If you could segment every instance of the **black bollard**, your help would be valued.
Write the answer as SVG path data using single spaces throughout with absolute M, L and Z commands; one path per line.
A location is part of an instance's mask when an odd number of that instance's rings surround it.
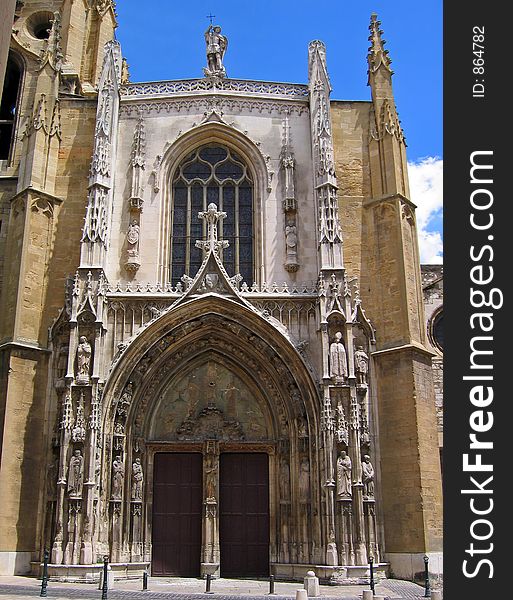
M 274 590 L 275 583 L 275 579 L 274 575 L 271 574 L 269 580 L 269 594 L 275 594 L 275 588 Z
M 43 569 L 41 589 L 40 593 L 40 597 L 47 597 L 48 572 L 49 551 L 45 548 L 43 556 Z
M 210 588 L 211 588 L 211 582 L 212 576 L 209 572 L 206 576 L 206 586 L 205 593 L 209 593 L 209 594 L 213 593 Z
M 375 585 L 374 581 L 373 564 L 373 556 L 369 556 L 370 577 L 370 589 L 372 590 L 373 594 L 374 596 L 375 594 Z
M 108 561 L 109 557 L 106 555 L 102 558 L 104 558 L 103 569 L 103 577 L 102 594 L 101 599 L 103 600 L 107 600 L 108 596 Z
M 148 589 L 148 574 L 147 570 L 144 570 L 143 575 L 143 577 L 142 590 L 145 591 Z
M 425 557 L 424 555 L 425 573 L 425 590 L 424 597 L 430 597 L 431 595 L 430 583 L 428 565 L 429 561 L 429 557 L 426 555 Z

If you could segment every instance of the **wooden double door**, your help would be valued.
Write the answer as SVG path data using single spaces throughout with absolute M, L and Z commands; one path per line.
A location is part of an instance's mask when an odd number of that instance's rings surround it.
M 218 509 L 220 564 L 221 577 L 260 577 L 269 575 L 269 478 L 268 455 L 264 453 L 221 453 L 219 464 L 219 498 Z M 203 480 L 203 456 L 199 453 L 160 453 L 155 455 L 152 537 L 152 575 L 160 576 L 199 577 L 202 547 L 202 525 L 205 518 Z

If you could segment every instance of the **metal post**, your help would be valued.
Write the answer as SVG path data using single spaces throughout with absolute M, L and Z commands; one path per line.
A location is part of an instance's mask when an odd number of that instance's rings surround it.
M 275 579 L 274 575 L 271 574 L 269 580 L 269 594 L 275 594 L 275 588 L 274 590 L 275 583 Z
M 431 592 L 429 574 L 428 565 L 429 561 L 429 557 L 426 555 L 424 556 L 425 572 L 425 590 L 424 597 L 429 597 L 431 596 Z
M 373 564 L 373 556 L 369 556 L 370 577 L 370 588 L 372 591 L 373 595 L 375 595 L 375 585 L 374 581 Z
M 142 590 L 145 591 L 148 589 L 148 571 L 145 569 L 143 573 Z
M 40 597 L 47 597 L 48 572 L 48 567 L 49 551 L 45 548 L 43 555 L 43 569 L 41 589 L 40 593 Z
M 103 570 L 103 576 L 102 595 L 101 600 L 107 600 L 108 596 L 108 562 L 109 558 L 106 554 L 103 558 L 104 559 Z
M 210 591 L 211 586 L 211 580 L 212 576 L 209 572 L 206 576 L 206 586 L 205 593 L 214 593 Z

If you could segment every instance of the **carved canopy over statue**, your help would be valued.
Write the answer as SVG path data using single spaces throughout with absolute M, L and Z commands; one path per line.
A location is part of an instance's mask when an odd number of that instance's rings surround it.
M 205 39 L 207 47 L 206 51 L 207 57 L 207 68 L 204 68 L 204 74 L 208 76 L 226 77 L 226 71 L 222 63 L 227 48 L 228 42 L 227 37 L 221 34 L 221 27 L 210 24 L 205 33 Z

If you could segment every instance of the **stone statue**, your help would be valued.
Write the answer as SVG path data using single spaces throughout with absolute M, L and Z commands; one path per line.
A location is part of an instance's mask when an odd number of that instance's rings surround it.
M 286 458 L 282 456 L 280 463 L 280 500 L 290 500 L 290 470 L 289 465 Z
M 297 227 L 293 224 L 288 224 L 285 229 L 286 242 L 287 248 L 287 253 L 291 253 L 295 254 L 295 249 L 297 245 Z
M 346 351 L 342 341 L 342 332 L 335 332 L 335 340 L 330 347 L 330 377 L 343 381 L 347 378 L 348 371 L 347 370 L 347 360 Z
M 90 364 L 92 351 L 91 347 L 85 335 L 79 338 L 79 344 L 77 350 L 77 381 L 80 382 L 89 383 L 89 378 Z
M 299 492 L 300 502 L 309 502 L 310 498 L 310 473 L 309 462 L 308 457 L 304 456 L 301 460 L 299 478 Z
M 347 499 L 351 499 L 352 494 L 351 479 L 351 470 L 352 466 L 351 459 L 343 449 L 337 461 L 337 498 L 341 500 Z
M 83 474 L 83 463 L 84 461 L 81 450 L 77 449 L 74 452 L 70 460 L 68 474 L 67 490 L 70 497 L 80 497 L 82 492 Z
M 133 390 L 133 386 L 132 382 L 128 382 L 122 395 L 118 403 L 117 407 L 117 411 L 118 415 L 126 417 L 132 400 Z
M 368 367 L 369 359 L 362 346 L 357 346 L 355 353 L 355 368 L 357 379 L 357 385 L 366 385 L 367 381 Z
M 374 498 L 374 471 L 372 463 L 370 461 L 370 456 L 366 454 L 363 458 L 362 464 L 363 486 L 363 495 L 364 499 L 369 499 Z
M 144 480 L 141 462 L 139 457 L 137 457 L 134 462 L 132 466 L 132 485 L 131 496 L 132 500 L 142 500 L 143 490 L 143 480 Z
M 207 46 L 206 55 L 207 53 L 207 67 L 204 71 L 205 75 L 211 76 L 226 77 L 226 71 L 222 63 L 227 48 L 228 42 L 227 37 L 221 34 L 221 27 L 210 24 L 205 33 L 205 39 Z
M 124 475 L 124 464 L 120 455 L 118 455 L 113 462 L 112 494 L 112 500 L 121 500 L 123 491 Z
M 127 233 L 127 239 L 128 243 L 135 246 L 138 243 L 139 239 L 140 228 L 135 219 L 133 219 L 130 224 Z
M 218 462 L 216 454 L 210 451 L 207 456 L 205 472 L 206 474 L 206 499 L 211 501 L 215 501 L 216 495 L 217 474 L 218 466 Z

